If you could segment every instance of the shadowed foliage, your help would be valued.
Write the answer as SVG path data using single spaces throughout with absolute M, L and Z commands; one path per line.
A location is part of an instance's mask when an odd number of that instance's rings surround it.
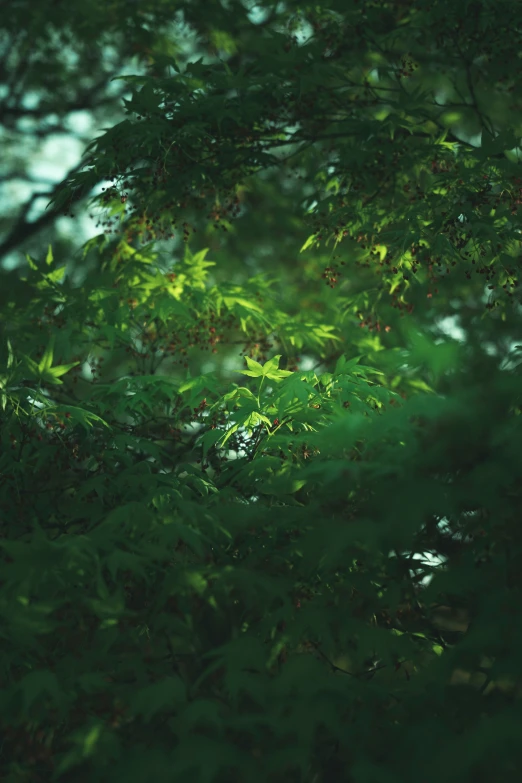
M 106 123 L 86 140 L 85 155 L 62 182 L 46 190 L 47 209 L 29 221 L 33 198 L 1 217 L 0 255 L 17 261 L 0 279 L 0 778 L 10 783 L 58 781 L 216 783 L 481 783 L 519 781 L 522 716 L 520 696 L 522 549 L 520 242 L 522 92 L 518 78 L 522 12 L 515 2 L 430 0 L 257 3 L 235 0 L 61 3 L 13 0 L 1 25 L 2 130 L 20 150 L 24 126 L 32 142 L 80 107 Z M 63 237 L 59 219 L 91 213 L 101 231 L 83 244 Z M 13 179 L 30 171 L 22 156 L 1 164 Z M 29 109 L 23 91 L 37 95 Z

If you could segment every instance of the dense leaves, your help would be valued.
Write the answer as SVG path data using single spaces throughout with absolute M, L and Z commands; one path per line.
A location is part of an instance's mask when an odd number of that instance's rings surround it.
M 280 781 L 372 783 L 515 780 L 520 769 L 520 666 L 522 455 L 519 274 L 520 88 L 516 78 L 522 16 L 514 3 L 386 2 L 258 5 L 256 13 L 239 2 L 156 2 L 85 6 L 80 17 L 51 17 L 82 47 L 98 21 L 111 37 L 146 13 L 160 26 L 179 13 L 208 54 L 179 67 L 175 25 L 171 46 L 151 47 L 150 73 L 125 76 L 134 93 L 124 104 L 128 116 L 92 139 L 83 164 L 52 195 L 50 215 L 76 205 L 98 211 L 105 230 L 80 248 L 72 266 L 49 249 L 25 257 L 23 269 L 4 277 L 0 314 L 0 634 L 1 774 L 7 781 Z M 457 314 L 463 340 L 444 335 L 439 318 Z M 28 4 L 14 2 L 11 29 L 24 24 Z

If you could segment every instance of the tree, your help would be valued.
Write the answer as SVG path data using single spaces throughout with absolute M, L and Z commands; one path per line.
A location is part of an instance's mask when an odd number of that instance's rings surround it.
M 113 3 L 108 7 L 98 3 L 84 3 L 81 10 L 50 0 L 38 4 L 38 8 L 24 0 L 12 0 L 2 20 L 0 51 L 0 83 L 2 90 L 0 101 L 0 122 L 3 134 L 4 157 L 2 170 L 5 204 L 1 223 L 0 260 L 13 259 L 16 251 L 38 252 L 39 242 L 57 241 L 56 221 L 59 214 L 44 207 L 55 191 L 54 183 L 32 170 L 33 155 L 41 151 L 54 139 L 71 139 L 85 144 L 92 139 L 92 132 L 123 118 L 120 101 L 129 93 L 123 86 L 111 80 L 129 68 L 138 73 L 148 73 L 153 52 L 166 50 L 184 60 L 184 51 L 167 34 L 173 23 L 170 12 L 166 13 L 158 3 Z M 7 187 L 16 184 L 22 187 L 20 203 L 16 203 Z M 75 123 L 79 112 L 91 119 L 86 132 Z M 59 253 L 63 244 L 65 254 L 77 249 L 60 236 Z M 154 13 L 154 33 L 147 27 L 152 9 Z M 75 166 L 68 173 L 69 177 L 77 170 Z M 26 198 L 25 191 L 33 190 Z
M 48 251 L 26 256 L 26 269 L 12 274 L 2 306 L 1 595 L 3 635 L 1 719 L 5 737 L 1 766 L 5 780 L 327 781 L 511 781 L 520 767 L 519 633 L 522 543 L 518 523 L 521 506 L 520 410 L 519 185 L 520 92 L 513 69 L 520 43 L 521 14 L 513 3 L 388 2 L 303 4 L 158 2 L 146 5 L 151 29 L 180 13 L 206 56 L 180 66 L 178 27 L 170 44 L 154 47 L 148 73 L 124 76 L 132 91 L 123 118 L 92 141 L 81 164 L 52 196 L 49 215 L 80 208 L 98 210 L 105 230 L 80 248 L 75 260 L 80 282 Z M 88 3 L 72 41 L 94 31 L 98 12 L 111 37 L 139 13 L 131 3 L 102 10 Z M 441 317 L 456 316 L 465 336 L 461 343 L 443 333 Z

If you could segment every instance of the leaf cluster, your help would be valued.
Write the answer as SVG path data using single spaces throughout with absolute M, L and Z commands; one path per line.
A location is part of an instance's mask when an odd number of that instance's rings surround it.
M 516 163 L 504 151 L 517 143 L 518 118 L 499 97 L 492 136 L 472 79 L 486 32 L 491 33 L 485 76 L 493 86 L 506 77 L 505 54 L 518 46 L 521 24 L 512 4 L 500 3 L 506 16 L 493 35 L 493 4 L 484 0 L 463 11 L 450 3 L 332 3 L 269 8 L 256 33 L 242 3 L 209 3 L 199 32 L 228 48 L 229 62 L 191 62 L 183 72 L 167 54 L 157 61 L 176 75 L 127 78 L 136 87 L 126 109 L 134 117 L 106 131 L 91 143 L 89 169 L 65 185 L 54 206 L 66 205 L 75 187 L 90 187 L 103 177 L 113 177 L 109 192 L 98 200 L 121 220 L 119 236 L 98 235 L 80 249 L 94 266 L 79 280 L 52 254 L 26 258 L 27 268 L 2 291 L 0 314 L 0 719 L 3 733 L 0 776 L 7 781 L 148 781 L 322 783 L 514 781 L 519 767 L 522 550 L 521 366 L 516 350 L 500 350 L 507 340 L 520 339 L 520 315 L 512 289 L 519 263 L 518 218 L 512 212 Z M 213 250 L 185 237 L 178 256 L 165 262 L 154 233 L 210 194 L 228 193 L 232 203 L 252 173 L 260 180 L 287 144 L 308 149 L 301 174 L 320 198 L 310 209 L 325 232 L 351 233 L 349 282 L 332 291 L 343 272 L 332 257 L 327 268 L 328 301 L 315 293 L 321 281 L 305 250 L 322 260 L 314 238 L 305 243 L 290 292 L 282 274 L 222 275 Z M 380 333 L 393 303 L 403 316 L 453 263 L 486 270 L 470 280 L 441 283 L 441 301 L 469 297 L 466 341 L 434 336 L 432 311 L 410 318 L 389 344 Z M 475 122 L 485 131 L 480 148 L 455 139 L 447 110 L 431 102 L 432 70 L 446 63 L 459 90 L 469 70 Z M 485 310 L 481 303 L 485 281 L 505 279 L 503 305 Z M 187 18 L 197 28 L 202 4 L 182 3 Z M 380 284 L 371 286 L 365 271 L 370 262 L 381 268 Z M 353 316 L 377 333 L 359 340 Z M 212 204 L 212 222 L 227 206 L 219 197 Z M 403 87 L 404 75 L 419 71 L 417 86 Z M 416 284 L 403 278 L 414 267 L 422 271 Z M 149 4 L 163 18 L 171 3 Z

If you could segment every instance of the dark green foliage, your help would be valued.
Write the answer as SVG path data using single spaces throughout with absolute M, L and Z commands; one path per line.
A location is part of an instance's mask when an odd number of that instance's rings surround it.
M 181 68 L 176 60 L 181 26 L 168 38 L 150 36 L 150 73 L 133 79 L 126 119 L 93 139 L 84 166 L 55 192 L 50 209 L 64 211 L 103 181 L 105 190 L 91 199 L 106 227 L 72 259 L 54 257 L 52 247 L 2 279 L 0 319 L 0 778 L 8 783 L 48 781 L 219 783 L 516 783 L 522 770 L 520 663 L 522 659 L 522 406 L 519 235 L 521 100 L 517 64 L 522 34 L 522 12 L 514 2 L 351 2 L 264 4 L 255 24 L 239 1 L 113 3 L 107 8 L 88 0 L 80 17 L 51 18 L 83 46 L 93 35 L 94 20 L 110 36 L 150 15 L 149 30 L 181 13 L 208 56 Z M 456 314 L 465 336 L 461 342 L 442 333 L 440 318 Z M 13 2 L 11 32 L 28 14 L 29 3 Z M 291 160 L 303 185 L 292 182 L 284 159 Z M 168 244 L 179 223 L 184 242 Z

